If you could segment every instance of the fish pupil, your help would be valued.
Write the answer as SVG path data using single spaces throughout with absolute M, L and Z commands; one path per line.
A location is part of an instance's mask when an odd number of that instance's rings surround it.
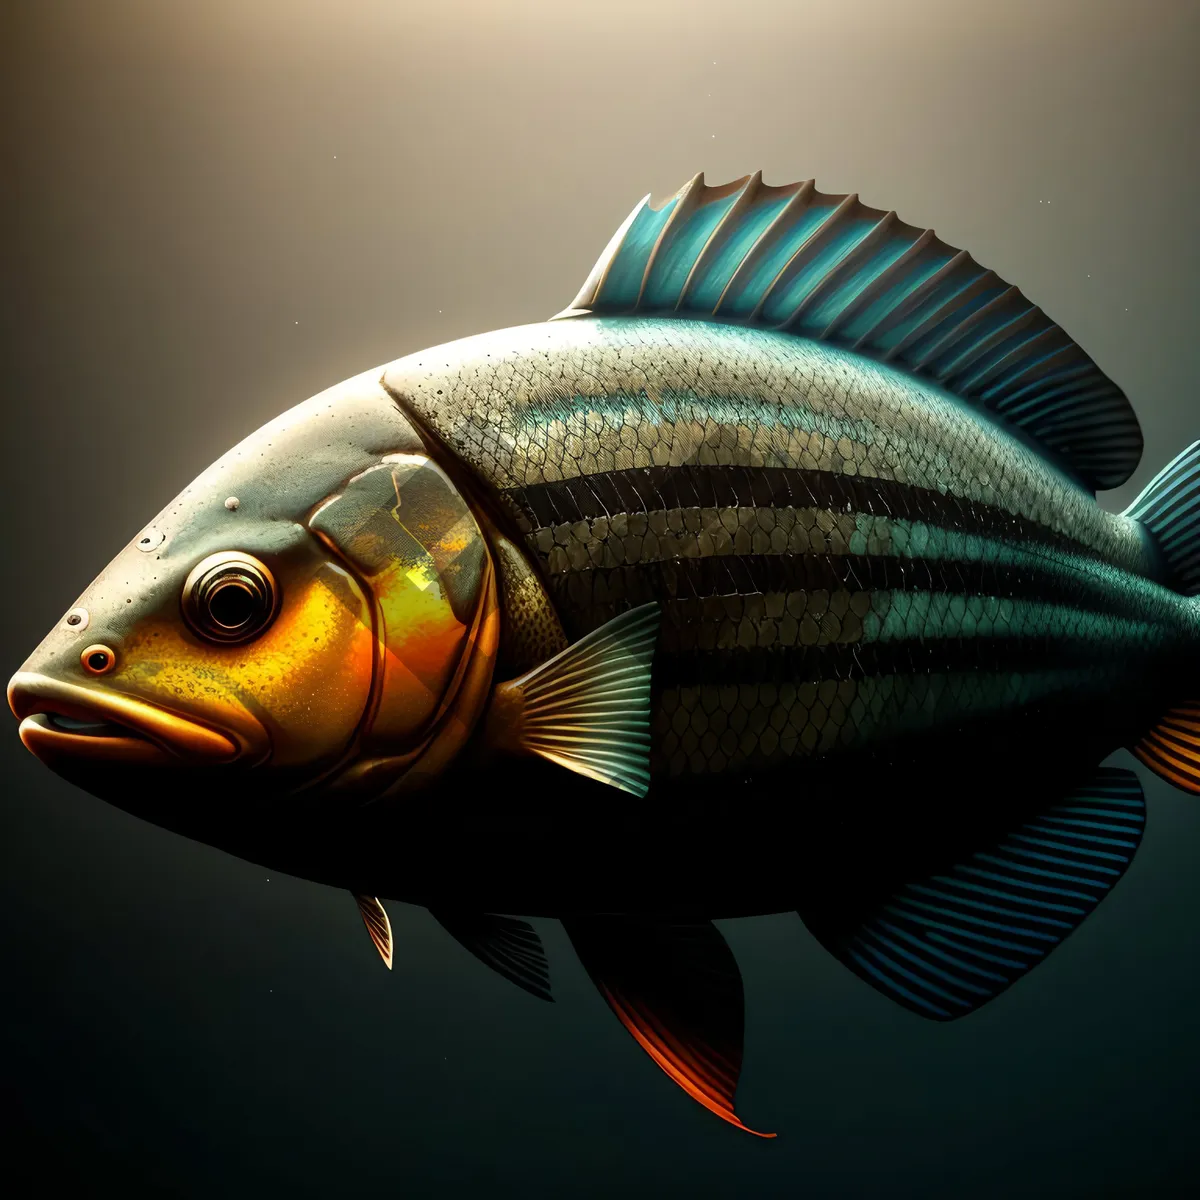
M 258 602 L 258 595 L 242 581 L 234 579 L 222 582 L 211 594 L 208 601 L 209 612 L 214 622 L 227 629 L 236 629 L 246 624 L 254 617 Z
M 108 656 L 102 652 L 95 652 L 89 656 L 88 661 L 93 670 L 99 671 L 104 669 L 108 663 Z

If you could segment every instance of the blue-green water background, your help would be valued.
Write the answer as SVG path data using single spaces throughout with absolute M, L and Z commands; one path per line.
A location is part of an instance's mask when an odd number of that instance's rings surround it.
M 930 226 L 1020 287 L 1070 331 L 1129 393 L 1144 423 L 1147 456 L 1132 485 L 1102 499 L 1118 507 L 1200 429 L 1196 300 L 1200 11 L 1193 3 L 1076 0 L 724 3 L 377 2 L 39 3 L 0 8 L 0 88 L 4 88 L 3 447 L 2 669 L 7 675 L 125 540 L 214 457 L 270 416 L 335 380 L 428 344 L 546 317 L 567 304 L 616 225 L 646 190 L 663 197 L 701 168 L 717 183 L 761 167 L 772 184 L 808 177 Z M 773 1143 L 738 1134 L 686 1099 L 636 1048 L 589 983 L 556 922 L 539 920 L 558 1003 L 544 1006 L 481 967 L 419 910 L 393 903 L 397 968 L 382 970 L 347 895 L 263 870 L 141 823 L 59 782 L 19 747 L 13 724 L 0 742 L 0 1029 L 8 1174 L 31 1167 L 83 1195 L 279 1196 L 1189 1196 L 1199 1156 L 1200 804 L 1145 775 L 1149 828 L 1133 868 L 1091 919 L 1025 981 L 961 1024 L 933 1026 L 878 996 L 824 953 L 792 915 L 721 923 L 746 981 L 746 1052 L 738 1109 L 751 1126 L 779 1131 Z

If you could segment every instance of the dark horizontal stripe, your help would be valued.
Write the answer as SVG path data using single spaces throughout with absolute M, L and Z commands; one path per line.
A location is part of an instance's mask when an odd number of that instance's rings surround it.
M 589 475 L 507 490 L 506 494 L 541 528 L 619 514 L 696 507 L 813 507 L 917 521 L 982 537 L 1031 542 L 1096 557 L 1097 550 L 1027 518 L 1013 515 L 1001 508 L 893 480 L 799 468 L 695 465 L 639 468 Z
M 575 609 L 597 615 L 653 601 L 764 593 L 824 590 L 932 592 L 1017 599 L 1047 603 L 1139 621 L 1145 618 L 1144 599 L 1137 594 L 1109 587 L 1085 575 L 990 563 L 871 555 L 780 554 L 776 555 L 728 555 L 655 561 L 612 568 L 595 568 L 550 576 L 549 583 L 556 598 L 564 596 Z
M 1057 641 L 1047 638 L 977 637 L 973 638 L 910 639 L 887 642 L 759 647 L 656 653 L 653 674 L 655 688 L 752 683 L 776 684 L 861 679 L 882 676 L 917 676 L 978 673 L 1013 674 L 1103 668 L 1109 660 L 1104 651 L 1085 641 Z M 947 703 L 959 703 L 947 689 Z

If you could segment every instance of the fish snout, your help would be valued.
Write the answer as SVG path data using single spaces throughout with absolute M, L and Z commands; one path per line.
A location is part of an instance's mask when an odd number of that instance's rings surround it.
M 206 763 L 226 763 L 253 753 L 257 748 L 233 736 L 144 701 L 88 685 L 71 683 L 23 669 L 10 679 L 7 691 L 8 704 L 20 723 L 20 737 L 27 748 L 50 767 L 65 759 L 165 766 Z M 102 656 L 93 651 L 98 664 Z

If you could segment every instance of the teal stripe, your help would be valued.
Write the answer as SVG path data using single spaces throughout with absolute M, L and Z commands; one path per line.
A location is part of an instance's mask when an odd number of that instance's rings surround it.
M 1122 873 L 1121 870 L 1090 863 L 1081 863 L 1076 859 L 1063 858 L 1052 855 L 1040 853 L 1007 843 L 1004 847 L 1005 852 L 1038 861 L 1049 862 L 1078 869 L 1083 867 L 1090 871 L 1119 877 Z M 1118 856 L 1103 856 L 1115 858 Z M 1128 861 L 1123 858 L 1119 861 Z M 1025 839 L 1031 841 L 1035 839 Z M 1061 849 L 1061 845 L 1056 846 Z
M 1095 901 L 1095 896 L 1067 889 L 1059 888 L 999 874 L 968 865 L 963 865 L 958 869 L 964 872 L 968 872 L 979 877 L 1036 891 L 1089 901 Z M 1028 869 L 1020 866 L 1019 870 L 1024 871 Z M 976 855 L 977 859 L 984 856 Z
M 1128 864 L 1129 860 L 1129 855 L 1119 855 L 1107 852 L 1085 848 L 1067 847 L 1060 842 L 1049 841 L 1018 833 L 1013 833 L 1010 838 L 1051 849 L 1070 850 L 1078 854 L 1085 854 L 1091 857 L 1097 857 Z M 1026 828 L 1037 829 L 1035 825 Z M 1080 839 L 1096 841 L 1100 839 Z
M 934 638 L 975 637 L 1034 637 L 1081 641 L 1120 648 L 1164 643 L 1175 631 L 1154 619 L 1154 608 L 1149 606 L 1147 620 L 1131 620 L 1038 600 L 914 590 L 874 592 L 870 609 L 863 619 L 863 640 L 867 642 L 908 641 L 915 637 Z
M 1074 838 L 1078 840 L 1096 844 L 1124 847 L 1135 851 L 1138 843 L 1120 839 L 1102 837 L 1092 834 L 1077 833 L 1072 830 L 1061 830 L 1043 825 L 1033 824 L 1025 827 L 1049 834 L 1057 834 Z M 1083 822 L 1062 822 L 1065 824 L 1078 826 L 1090 824 Z M 1127 855 L 1124 861 L 1128 861 Z
M 1059 872 L 1048 871 L 1026 865 L 1022 863 L 1012 863 L 1007 860 L 986 853 L 978 853 L 973 856 L 974 860 L 992 863 L 999 866 L 1012 867 L 1024 873 L 1080 884 L 1086 886 L 1093 885 L 1099 887 L 1104 886 L 1100 882 L 1081 877 L 1069 875 Z M 1072 896 L 1080 893 L 1067 892 Z M 1042 859 L 1048 856 L 1034 856 Z M 1114 870 L 1111 874 L 1120 874 Z M 1094 899 L 1094 895 L 1087 898 Z M 1009 849 L 1006 845 L 1005 850 Z
M 1011 909 L 985 903 L 967 896 L 961 896 L 922 884 L 910 884 L 908 890 L 943 900 L 952 905 L 959 905 L 1007 918 L 1020 917 L 1038 924 L 1070 930 L 1074 926 L 1069 922 L 1027 912 L 1015 912 Z M 1022 933 L 1028 932 L 1023 927 L 1015 925 L 1004 925 L 1010 931 Z
M 919 1006 L 942 1017 L 947 1017 L 951 1015 L 948 1011 L 913 993 L 879 970 L 854 949 L 848 951 L 851 958 L 888 989 L 902 995 Z
M 968 953 L 985 961 L 1023 972 L 1029 968 L 1029 962 L 1015 962 L 981 950 L 974 946 L 968 947 L 964 946 L 934 929 L 930 929 L 927 934 L 930 939 L 944 945 L 950 946 L 961 953 Z M 994 945 L 1003 945 L 995 940 L 976 934 L 951 929 L 950 932 L 961 933 L 978 941 Z M 1040 956 L 1042 951 L 1021 947 L 1027 953 Z M 938 929 L 950 929 L 934 922 L 926 922 Z
M 877 923 L 895 936 L 919 948 L 923 953 L 932 955 L 942 961 L 973 974 L 1002 984 L 1008 982 L 1007 977 L 986 970 L 948 954 L 914 937 L 905 931 L 880 918 Z M 977 953 L 972 950 L 967 953 Z
M 1054 943 L 1060 940 L 1058 936 L 1040 931 L 1026 929 L 1019 926 L 993 921 L 959 912 L 952 908 L 931 904 L 906 896 L 904 902 L 920 909 L 940 914 L 971 925 L 976 925 Z M 1046 921 L 1047 924 L 1057 924 L 1069 930 L 1071 926 L 1061 922 Z M 929 891 L 914 885 L 910 885 L 910 890 Z M 971 906 L 987 910 L 988 906 L 977 904 Z M 943 899 L 952 899 L 934 892 L 933 895 Z M 1014 945 L 1010 948 L 1019 949 L 1019 945 Z
M 1055 805 L 1046 811 L 1050 814 L 1066 813 L 1073 814 L 1099 816 L 1115 820 L 1124 814 L 1115 814 L 1109 809 L 1086 808 L 1074 805 Z M 1143 801 L 1129 802 L 1131 806 L 1142 807 Z M 1123 828 L 1129 828 L 1128 824 Z
M 861 938 L 856 938 L 854 943 L 860 950 L 913 984 L 922 987 L 937 996 L 961 1007 L 970 1007 L 969 1003 L 951 994 L 924 977 L 917 975 L 893 960 L 879 948 L 872 946 Z
M 1009 892 L 987 887 L 951 876 L 932 876 L 934 882 L 959 888 L 1005 901 L 1021 908 L 1031 906 L 1064 913 L 1083 915 L 1087 911 L 1074 906 L 1069 906 L 1034 900 L 1024 897 L 1015 897 Z M 1039 919 L 1033 914 L 1028 914 L 1034 919 Z M 996 909 L 1000 912 L 1007 911 L 1002 909 Z
M 1054 825 L 1063 825 L 1096 829 L 1129 835 L 1131 831 L 1127 825 L 1120 826 L 1097 822 L 1071 819 L 1055 815 L 1048 815 L 1043 819 L 1052 829 Z M 1136 849 L 1136 841 L 1132 842 L 1116 842 L 1115 844 L 1127 845 Z
M 988 990 L 941 969 L 922 957 L 914 954 L 898 944 L 875 928 L 868 927 L 867 931 L 872 937 L 876 938 L 893 953 L 918 966 L 923 970 L 952 985 L 979 995 L 989 995 Z M 929 948 L 925 947 L 927 953 Z

